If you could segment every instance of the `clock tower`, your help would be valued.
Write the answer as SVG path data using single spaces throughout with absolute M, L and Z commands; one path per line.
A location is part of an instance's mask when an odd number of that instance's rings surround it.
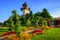
M 30 13 L 30 9 L 27 4 L 25 1 L 24 4 L 23 3 L 21 10 L 24 18 L 25 17 L 27 13 L 28 15 Z

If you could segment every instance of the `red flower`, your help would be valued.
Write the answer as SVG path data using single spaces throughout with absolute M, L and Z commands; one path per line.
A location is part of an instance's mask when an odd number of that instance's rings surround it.
M 9 32 L 5 33 L 2 35 L 0 36 L 7 36 L 12 34 L 16 34 L 16 32 Z

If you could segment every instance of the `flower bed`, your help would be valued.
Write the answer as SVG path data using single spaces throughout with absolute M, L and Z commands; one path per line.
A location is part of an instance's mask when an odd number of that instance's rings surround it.
M 1 37 L 6 36 L 8 36 L 12 34 L 16 34 L 16 32 L 7 32 L 3 34 L 2 33 Z
M 16 32 L 7 32 L 5 33 L 0 36 L 0 40 L 5 40 L 6 39 L 7 40 L 8 37 L 13 34 L 16 34 Z

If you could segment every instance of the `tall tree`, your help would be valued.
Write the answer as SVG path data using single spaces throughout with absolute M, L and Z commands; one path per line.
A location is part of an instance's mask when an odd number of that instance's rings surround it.
M 10 27 L 9 30 L 13 30 L 16 31 L 17 35 L 19 35 L 21 30 L 20 31 L 21 27 L 20 29 L 21 25 L 20 20 L 20 16 L 18 15 L 16 10 L 13 10 L 12 12 L 12 16 L 10 16 L 10 18 L 5 22 L 4 23 L 5 25 Z
M 9 22 L 8 21 L 4 21 L 3 26 L 9 27 Z
M 12 18 L 10 18 L 9 21 L 9 29 L 10 31 L 14 31 L 14 23 Z
M 38 25 L 39 21 L 39 17 L 38 15 L 35 19 L 35 26 L 39 26 L 39 23 Z
M 34 15 L 32 11 L 30 11 L 29 16 L 31 20 L 34 18 Z
M 17 34 L 18 37 L 21 31 L 20 28 L 21 30 L 20 26 L 21 28 L 20 17 L 19 15 L 18 15 L 16 10 L 14 10 L 12 11 L 14 18 L 15 19 L 13 19 L 15 27 L 14 28 Z
M 25 18 L 20 18 L 21 24 L 22 26 L 26 26 L 27 19 Z
M 35 24 L 35 20 L 33 18 L 31 21 L 31 25 L 34 26 Z
M 43 20 L 42 23 L 42 27 L 44 27 L 48 26 L 48 24 L 46 20 Z
M 26 20 L 30 19 L 29 18 L 29 14 L 27 12 L 26 16 Z
M 43 21 L 41 16 L 39 19 L 39 26 L 42 26 L 42 21 Z
M 16 10 L 13 10 L 12 13 L 12 17 L 14 22 L 14 26 L 15 25 L 18 18 L 20 21 L 20 16 L 18 15 Z
M 44 8 L 41 14 L 42 17 L 45 18 L 50 18 L 48 19 L 53 20 L 53 18 L 47 10 L 48 9 Z
M 31 24 L 30 18 L 29 18 L 26 23 L 26 24 L 28 27 L 32 25 Z
M 35 17 L 39 16 L 40 18 L 41 12 L 37 12 L 34 14 L 34 18 Z
M 3 25 L 1 21 L 0 24 L 1 25 Z

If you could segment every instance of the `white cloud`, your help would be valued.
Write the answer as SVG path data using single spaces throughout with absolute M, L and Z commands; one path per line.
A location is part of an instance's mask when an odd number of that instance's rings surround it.
M 0 22 L 2 22 L 3 24 L 4 20 L 0 20 Z
M 58 9 L 53 9 L 55 10 L 51 12 L 51 15 L 54 17 L 60 17 L 60 8 L 56 8 Z

